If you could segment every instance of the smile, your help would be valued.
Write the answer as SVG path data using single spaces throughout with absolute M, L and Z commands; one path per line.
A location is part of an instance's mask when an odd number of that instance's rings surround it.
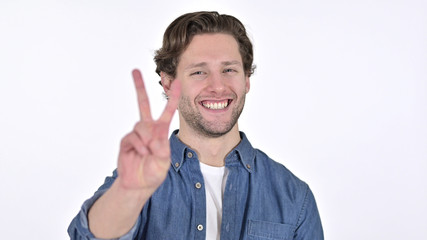
M 202 101 L 201 104 L 206 108 L 215 110 L 219 110 L 223 109 L 227 107 L 229 103 L 229 100 L 225 100 L 216 102 L 208 101 Z

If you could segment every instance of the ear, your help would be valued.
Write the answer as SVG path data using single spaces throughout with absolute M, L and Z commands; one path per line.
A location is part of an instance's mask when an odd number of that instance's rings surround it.
M 250 89 L 250 77 L 248 76 L 245 77 L 246 89 L 246 93 L 248 93 Z
M 163 88 L 165 94 L 168 95 L 168 93 L 170 90 L 173 79 L 173 78 L 164 72 L 160 72 L 161 80 L 161 84 Z

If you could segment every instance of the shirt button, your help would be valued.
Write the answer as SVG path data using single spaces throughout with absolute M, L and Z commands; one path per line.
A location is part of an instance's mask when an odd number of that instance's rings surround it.
M 203 225 L 199 224 L 197 227 L 198 231 L 202 231 L 203 229 Z
M 251 167 L 251 166 L 252 165 L 248 164 L 246 165 L 249 170 Z
M 177 169 L 180 165 L 177 161 L 175 164 L 175 167 L 177 167 Z
M 201 184 L 200 182 L 197 182 L 195 185 L 196 188 L 199 189 L 200 189 L 202 185 Z
M 188 152 L 187 155 L 188 158 L 192 158 L 193 156 L 192 152 Z

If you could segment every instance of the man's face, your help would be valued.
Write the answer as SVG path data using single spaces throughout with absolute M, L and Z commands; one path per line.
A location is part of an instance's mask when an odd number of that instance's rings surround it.
M 180 117 L 180 128 L 189 130 L 207 137 L 219 137 L 229 132 L 233 127 L 237 127 L 237 121 L 243 109 L 245 100 L 245 96 L 248 91 L 250 86 L 249 79 L 245 74 L 241 57 L 237 41 L 230 34 L 215 33 L 217 34 L 202 34 L 194 36 L 188 47 L 182 54 L 178 65 L 176 78 L 181 81 L 182 88 L 181 97 L 178 108 Z

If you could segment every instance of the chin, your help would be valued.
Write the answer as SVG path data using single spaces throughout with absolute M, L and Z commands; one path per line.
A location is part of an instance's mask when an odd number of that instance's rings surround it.
M 228 124 L 223 125 L 225 126 L 209 126 L 203 125 L 202 127 L 200 124 L 197 130 L 201 135 L 208 137 L 214 138 L 218 138 L 223 136 L 227 134 L 234 128 L 235 124 L 234 125 Z

